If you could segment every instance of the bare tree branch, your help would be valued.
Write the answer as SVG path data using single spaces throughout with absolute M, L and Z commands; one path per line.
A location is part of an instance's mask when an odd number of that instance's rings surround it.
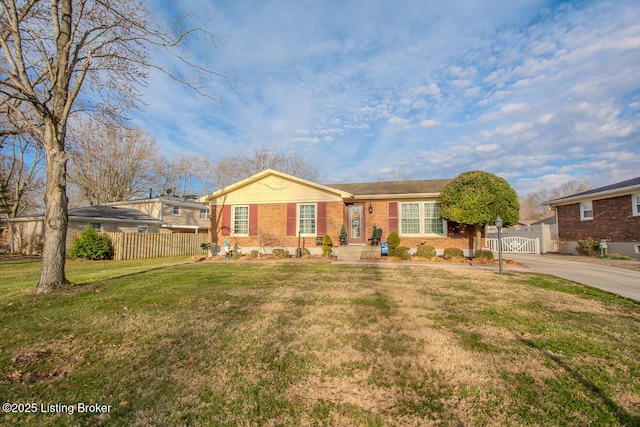
M 249 152 L 237 153 L 233 156 L 219 160 L 212 170 L 212 175 L 219 189 L 220 188 L 248 177 L 265 169 L 270 168 L 296 176 L 300 178 L 316 181 L 318 180 L 319 173 L 316 167 L 295 153 L 287 154 L 275 152 L 265 147 L 261 147 Z
M 184 27 L 181 19 L 178 27 L 166 27 L 154 21 L 143 0 L 0 0 L 1 15 L 0 20 L 0 110 L 12 117 L 0 124 L 0 135 L 10 136 L 25 130 L 41 134 L 46 161 L 45 226 L 42 268 L 37 292 L 46 292 L 65 283 L 64 264 L 68 201 L 66 191 L 68 153 L 66 140 L 70 115 L 79 110 L 104 110 L 113 115 L 119 115 L 141 103 L 140 88 L 145 84 L 148 71 L 155 68 L 193 89 L 197 93 L 211 97 L 203 84 L 208 77 L 221 76 L 206 66 L 191 60 L 182 48 L 198 33 L 207 37 L 206 42 L 216 45 L 218 40 L 202 26 Z M 193 79 L 150 61 L 149 49 L 163 49 L 201 78 Z M 17 124 L 15 131 L 4 123 Z

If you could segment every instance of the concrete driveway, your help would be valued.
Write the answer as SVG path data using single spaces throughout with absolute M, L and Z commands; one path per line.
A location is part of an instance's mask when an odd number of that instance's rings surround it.
M 595 263 L 568 260 L 561 257 L 521 254 L 504 254 L 504 258 L 514 260 L 528 267 L 530 271 L 552 275 L 601 289 L 640 301 L 640 271 L 629 270 L 622 268 L 611 267 Z

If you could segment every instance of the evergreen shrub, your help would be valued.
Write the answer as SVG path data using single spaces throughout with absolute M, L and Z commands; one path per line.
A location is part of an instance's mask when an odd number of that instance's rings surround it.
M 437 255 L 435 247 L 428 245 L 420 245 L 417 247 L 417 251 L 416 255 L 419 257 L 428 259 L 435 258 Z
M 322 250 L 322 256 L 325 257 L 331 256 L 332 251 L 331 247 L 333 243 L 329 235 L 324 235 L 322 243 L 323 243 Z
M 289 251 L 286 250 L 281 248 L 277 248 L 272 250 L 272 253 L 275 257 L 280 258 L 286 258 L 290 257 Z
M 111 244 L 107 236 L 99 233 L 89 225 L 80 233 L 80 235 L 74 242 L 69 252 L 70 257 L 92 260 L 102 260 L 111 259 L 113 255 Z
M 445 248 L 443 256 L 443 258 L 449 260 L 456 257 L 464 257 L 464 253 L 462 249 L 456 248 Z
M 395 256 L 395 252 L 396 248 L 400 245 L 400 238 L 397 232 L 393 231 L 394 232 L 391 232 L 387 238 L 388 248 L 389 252 L 389 256 Z
M 395 249 L 395 256 L 403 260 L 407 260 L 411 259 L 411 255 L 409 247 L 400 246 Z
M 478 250 L 474 252 L 474 258 L 477 258 L 489 260 L 494 260 L 494 257 L 492 251 L 488 250 Z

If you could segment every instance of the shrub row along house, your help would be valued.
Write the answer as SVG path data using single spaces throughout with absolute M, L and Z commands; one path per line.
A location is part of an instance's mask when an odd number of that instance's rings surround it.
M 587 239 L 606 240 L 608 253 L 616 253 L 634 258 L 640 259 L 640 176 L 632 179 L 549 201 L 547 203 L 555 209 L 558 228 L 559 239 L 561 243 L 560 252 L 576 253 L 577 241 Z
M 443 220 L 439 215 L 440 193 L 450 179 L 380 182 L 345 184 L 320 184 L 271 169 L 266 170 L 223 188 L 199 200 L 210 205 L 210 225 L 209 230 L 211 242 L 221 246 L 225 240 L 245 250 L 275 248 L 283 248 L 292 251 L 300 245 L 309 249 L 313 253 L 316 246 L 324 235 L 329 235 L 334 243 L 338 244 L 341 228 L 344 223 L 348 245 L 367 245 L 372 235 L 373 225 L 382 230 L 382 242 L 392 230 L 398 232 L 402 245 L 414 248 L 423 242 L 438 248 L 440 255 L 446 247 L 460 248 L 469 256 L 472 249 L 474 233 L 473 228 Z

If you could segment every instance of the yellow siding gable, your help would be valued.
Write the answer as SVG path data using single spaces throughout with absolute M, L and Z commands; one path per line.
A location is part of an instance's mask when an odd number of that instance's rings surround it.
M 333 194 L 297 181 L 292 180 L 274 174 L 250 183 L 234 190 L 216 199 L 216 205 L 255 204 L 284 203 L 297 203 L 327 201 L 340 201 L 342 200 L 339 194 Z

